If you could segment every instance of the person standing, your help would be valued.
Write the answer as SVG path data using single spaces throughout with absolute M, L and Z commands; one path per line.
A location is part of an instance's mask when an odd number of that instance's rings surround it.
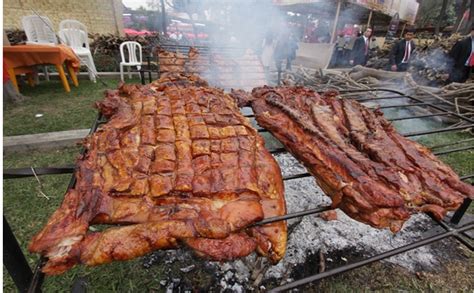
M 351 54 L 350 62 L 349 63 L 354 66 L 357 65 L 361 65 L 365 66 L 367 62 L 368 58 L 369 51 L 370 45 L 370 38 L 372 34 L 372 29 L 368 28 L 367 28 L 362 37 L 357 38 L 354 44 Z
M 451 50 L 449 54 L 453 61 L 453 66 L 450 73 L 448 82 L 455 82 L 464 83 L 468 79 L 471 72 L 472 68 L 474 68 L 474 24 L 471 28 L 470 36 L 456 43 Z
M 335 57 L 334 64 L 336 67 L 343 66 L 346 61 L 345 60 L 346 41 L 344 35 L 342 31 L 338 36 L 335 47 Z
M 291 33 L 288 40 L 288 51 L 286 68 L 287 70 L 291 70 L 292 61 L 296 59 L 296 51 L 297 51 L 299 47 L 298 46 L 297 40 L 293 33 Z
M 273 34 L 269 32 L 268 32 L 265 37 L 262 48 L 261 61 L 268 81 L 269 77 L 269 71 L 273 60 L 274 50 L 275 45 L 274 43 Z
M 392 71 L 396 71 L 401 72 L 407 71 L 412 53 L 415 49 L 415 45 L 413 41 L 414 34 L 413 30 L 410 29 L 405 32 L 403 41 L 402 39 L 394 45 L 390 53 L 389 58 L 390 63 Z
M 286 60 L 288 55 L 289 49 L 289 34 L 285 32 L 281 32 L 279 36 L 276 43 L 273 57 L 276 65 L 278 72 L 281 72 L 282 68 L 282 64 L 284 60 Z

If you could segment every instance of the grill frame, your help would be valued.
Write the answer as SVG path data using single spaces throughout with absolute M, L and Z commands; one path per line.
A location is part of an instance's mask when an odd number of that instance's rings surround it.
M 466 198 L 462 204 L 449 220 L 438 221 L 432 217 L 436 224 L 446 231 L 411 243 L 370 257 L 357 262 L 344 265 L 328 271 L 303 278 L 271 289 L 270 292 L 281 292 L 305 285 L 331 276 L 349 271 L 398 254 L 448 238 L 453 238 L 473 252 L 472 238 L 464 232 L 474 229 L 474 221 L 459 227 L 457 227 L 473 200 Z M 4 215 L 4 243 L 8 251 L 4 251 L 5 264 L 17 287 L 22 292 L 40 292 L 45 276 L 41 271 L 46 259 L 42 256 L 35 266 L 34 271 L 31 270 L 7 220 Z M 453 116 L 469 125 L 463 125 L 461 129 L 474 128 L 474 120 L 459 114 L 450 111 L 431 103 L 426 103 L 417 98 L 392 89 L 372 88 L 373 89 L 339 91 L 340 94 L 357 92 L 362 93 L 375 92 L 374 98 L 363 98 L 361 103 L 385 99 L 377 96 L 377 92 L 388 93 L 395 93 L 399 97 L 384 97 L 392 99 L 399 98 L 407 98 L 416 103 L 406 105 L 421 107 L 430 107 L 441 112 L 426 115 L 406 117 L 402 120 L 429 118 L 440 116 Z M 45 168 L 28 168 L 8 169 L 4 170 L 4 179 L 11 179 L 45 175 L 73 173 L 67 189 L 74 187 L 76 180 L 74 175 L 75 165 L 68 166 Z M 297 212 L 276 217 L 268 218 L 254 224 L 254 226 L 316 214 L 332 209 L 330 207 L 321 207 Z M 404 136 L 418 136 L 460 130 L 459 126 L 407 134 Z M 93 124 L 89 133 L 94 133 L 100 125 L 106 122 L 103 116 L 99 114 Z M 433 152 L 439 155 L 469 150 L 474 147 L 460 148 L 443 151 Z M 283 177 L 284 181 L 312 176 L 308 173 L 302 173 Z M 75 283 L 84 281 L 78 277 L 72 287 L 74 292 L 85 292 L 85 287 Z M 268 150 L 273 154 L 288 152 L 283 148 Z M 474 178 L 474 173 L 460 177 L 463 180 Z M 145 84 L 144 74 L 141 70 L 142 84 Z M 251 119 L 254 115 L 243 115 Z M 269 132 L 262 128 L 259 132 Z M 81 155 L 86 151 L 82 148 Z
M 152 73 L 156 73 L 158 78 L 163 74 L 171 71 L 161 71 L 161 65 L 173 66 L 175 64 L 168 64 L 162 60 L 157 52 L 158 49 L 162 49 L 169 52 L 179 52 L 185 56 L 184 60 L 189 60 L 188 53 L 191 48 L 197 49 L 200 55 L 208 61 L 211 62 L 213 54 L 217 54 L 225 60 L 232 61 L 237 59 L 229 56 L 233 54 L 238 55 L 242 55 L 249 48 L 222 46 L 195 46 L 171 44 L 165 44 L 158 44 L 153 50 L 153 56 L 147 56 L 147 69 L 143 67 L 139 70 L 142 84 L 146 83 L 145 75 L 148 73 L 148 81 L 152 83 Z M 239 63 L 239 68 L 243 68 L 246 70 L 242 70 L 243 75 L 240 75 L 239 79 L 242 83 L 240 86 L 249 88 L 256 87 L 249 84 L 246 84 L 245 81 L 250 81 L 255 79 L 251 76 L 246 78 L 245 74 L 263 74 L 265 77 L 265 71 L 253 71 L 246 68 L 264 67 L 259 64 L 255 64 L 249 61 L 248 61 L 243 65 Z M 156 69 L 152 70 L 152 62 L 153 57 L 156 61 Z M 193 72 L 187 71 L 188 74 L 198 74 L 201 72 Z M 212 75 L 216 74 L 213 69 L 208 70 Z M 276 73 L 278 71 L 271 71 L 272 73 Z M 228 74 L 232 74 L 227 72 L 226 72 Z

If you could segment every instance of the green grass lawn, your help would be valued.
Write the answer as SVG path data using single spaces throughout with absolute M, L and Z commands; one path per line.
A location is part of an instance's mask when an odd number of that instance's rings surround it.
M 95 102 L 103 98 L 103 94 L 106 89 L 116 89 L 119 81 L 119 78 L 102 78 L 107 85 L 107 87 L 99 82 L 95 83 L 85 79 L 79 79 L 79 87 L 72 86 L 70 94 L 65 92 L 59 80 L 52 80 L 48 82 L 41 80 L 40 84 L 34 87 L 30 87 L 26 85 L 21 88 L 21 93 L 30 98 L 17 104 L 7 104 L 4 108 L 4 115 L 3 126 L 4 136 L 8 136 L 47 132 L 89 128 L 92 124 L 97 114 L 97 110 L 93 107 Z M 138 83 L 140 81 L 136 78 L 130 80 L 126 79 L 126 82 Z M 43 114 L 42 117 L 36 118 L 35 114 Z

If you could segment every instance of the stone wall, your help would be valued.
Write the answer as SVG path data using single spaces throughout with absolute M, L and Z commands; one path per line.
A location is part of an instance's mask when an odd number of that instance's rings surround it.
M 28 0 L 3 0 L 3 19 L 4 29 L 22 28 L 21 20 L 23 16 L 34 15 L 33 9 L 40 15 L 48 17 L 52 22 L 56 33 L 59 29 L 59 23 L 65 19 L 75 19 L 85 24 L 90 33 L 96 33 L 107 34 L 107 33 L 123 35 L 123 23 L 122 19 L 123 7 L 121 0 Z

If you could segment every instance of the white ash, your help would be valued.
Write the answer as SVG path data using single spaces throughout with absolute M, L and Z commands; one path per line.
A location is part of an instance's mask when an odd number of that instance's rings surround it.
M 295 225 L 289 236 L 286 256 L 275 266 L 269 266 L 264 275 L 264 279 L 273 277 L 287 282 L 292 269 L 295 265 L 304 263 L 309 255 L 322 251 L 327 258 L 326 261 L 331 262 L 332 252 L 343 251 L 354 251 L 366 257 L 387 251 L 413 242 L 423 237 L 423 233 L 432 226 L 430 218 L 423 214 L 413 215 L 405 224 L 402 230 L 395 235 L 387 229 L 377 229 L 351 219 L 340 210 L 336 210 L 338 218 L 333 221 L 326 221 L 314 215 L 307 216 L 289 221 L 289 226 Z M 288 213 L 319 207 L 330 206 L 331 200 L 320 190 L 312 176 L 299 179 L 285 181 L 285 195 Z M 438 262 L 433 250 L 429 247 L 422 247 L 390 258 L 386 261 L 400 266 L 413 271 L 420 266 L 428 269 L 436 266 Z M 221 285 L 227 284 L 225 288 L 232 288 L 226 281 L 226 272 L 233 271 L 232 278 L 243 284 L 248 284 L 255 264 L 255 256 L 250 256 L 241 260 L 220 264 L 219 269 L 221 273 Z M 308 171 L 289 154 L 280 154 L 275 156 L 284 176 L 304 173 Z M 342 256 L 338 259 L 351 262 L 351 258 Z
M 421 238 L 426 237 L 423 233 L 433 226 L 431 220 L 424 214 L 413 215 L 400 232 L 395 235 L 386 229 L 382 230 L 374 228 L 351 219 L 340 210 L 336 210 L 338 220 L 326 221 L 315 215 L 306 216 L 288 221 L 290 229 L 286 256 L 275 266 L 271 266 L 265 258 L 258 257 L 254 254 L 241 259 L 230 262 L 204 262 L 200 263 L 217 277 L 213 288 L 222 291 L 242 292 L 248 290 L 262 289 L 260 282 L 274 277 L 282 284 L 293 280 L 291 275 L 296 265 L 305 264 L 309 256 L 323 251 L 327 265 L 350 263 L 355 261 L 350 254 L 366 257 L 381 253 L 411 243 Z M 313 177 L 309 176 L 304 178 L 285 181 L 285 195 L 288 213 L 319 207 L 329 206 L 332 202 L 318 187 Z M 190 265 L 189 260 L 197 261 L 190 250 L 182 249 L 178 250 L 158 251 L 147 257 L 144 266 L 148 267 L 156 263 L 166 263 L 168 278 L 159 282 L 166 291 L 174 290 L 180 286 L 181 280 L 172 278 L 170 267 L 174 265 L 179 267 L 180 271 L 192 274 L 203 267 Z M 435 268 L 439 265 L 440 254 L 428 246 L 404 253 L 391 258 L 386 261 L 411 270 L 416 270 L 420 267 L 427 269 Z M 289 154 L 280 154 L 275 156 L 284 176 L 304 173 L 308 171 Z
M 283 153 L 283 154 L 274 155 L 274 156 L 277 161 L 279 165 L 281 170 L 282 176 L 287 176 L 296 174 L 305 173 L 307 172 L 306 168 L 301 164 L 291 155 L 287 153 Z
M 192 265 L 182 268 L 180 268 L 180 272 L 181 271 L 185 273 L 187 273 L 191 271 L 195 268 L 195 266 L 193 263 Z
M 244 287 L 241 285 L 237 283 L 236 283 L 230 288 L 232 291 L 233 292 L 240 293 L 244 292 Z

